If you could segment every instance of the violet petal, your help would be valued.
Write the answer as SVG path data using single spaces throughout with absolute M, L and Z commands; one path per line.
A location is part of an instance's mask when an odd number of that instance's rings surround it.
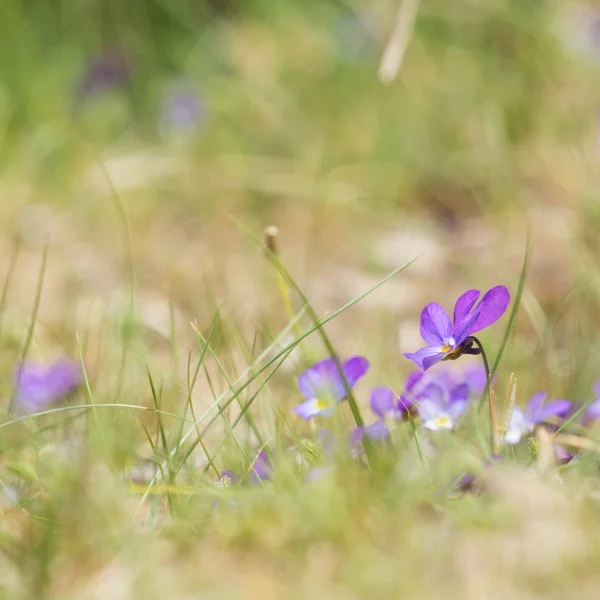
M 430 345 L 444 345 L 447 339 L 451 336 L 452 330 L 452 326 L 449 316 L 442 306 L 435 302 L 427 305 L 423 310 L 421 314 L 420 325 L 420 332 L 423 339 Z
M 458 298 L 454 308 L 454 325 L 464 321 L 473 308 L 480 296 L 480 290 L 469 290 Z
M 505 286 L 496 286 L 488 291 L 482 299 L 479 305 L 482 309 L 476 324 L 471 330 L 470 334 L 473 334 L 487 327 L 497 321 L 503 315 L 507 308 L 510 301 L 510 294 L 508 290 Z
M 372 412 L 383 419 L 388 413 L 394 412 L 395 408 L 396 395 L 389 387 L 381 386 L 372 389 L 370 397 L 370 405 Z

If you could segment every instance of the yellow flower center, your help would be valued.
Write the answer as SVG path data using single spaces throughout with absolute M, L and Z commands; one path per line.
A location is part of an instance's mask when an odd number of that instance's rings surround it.
M 326 408 L 327 408 L 328 404 L 323 400 L 318 398 L 316 400 L 316 405 L 318 410 L 322 410 Z
M 436 419 L 436 423 L 438 427 L 443 427 L 449 424 L 450 422 L 450 418 L 446 416 L 443 416 Z

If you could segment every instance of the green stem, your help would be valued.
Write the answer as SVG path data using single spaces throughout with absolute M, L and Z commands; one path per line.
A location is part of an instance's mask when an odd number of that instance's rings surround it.
M 492 385 L 492 377 L 490 368 L 486 353 L 479 339 L 474 336 L 468 336 L 476 345 L 480 351 L 486 375 L 486 388 L 488 395 L 490 415 L 491 425 L 491 432 L 490 447 L 492 453 L 497 453 L 498 449 L 498 444 L 499 434 L 497 416 L 497 410 L 494 393 Z

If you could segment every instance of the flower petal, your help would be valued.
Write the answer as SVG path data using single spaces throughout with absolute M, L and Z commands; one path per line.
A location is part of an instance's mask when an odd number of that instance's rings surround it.
M 256 484 L 262 481 L 269 479 L 273 471 L 270 461 L 264 450 L 261 450 L 255 458 L 250 466 L 250 479 L 252 483 Z
M 433 356 L 427 357 L 423 359 L 423 370 L 427 370 L 431 367 L 440 362 L 450 353 L 448 352 L 441 352 Z
M 309 400 L 317 398 L 332 400 L 339 403 L 346 395 L 346 389 L 335 359 L 331 357 L 317 363 L 303 372 L 298 378 L 298 386 L 302 394 Z M 367 371 L 370 365 L 366 358 L 361 356 L 354 356 L 343 363 L 341 367 L 349 387 L 352 388 Z
M 430 400 L 423 400 L 418 403 L 418 413 L 424 422 L 435 421 L 439 417 L 442 412 L 442 410 L 439 405 L 434 402 Z
M 431 383 L 424 389 L 423 396 L 424 400 L 435 403 L 441 411 L 446 411 L 450 403 L 450 398 L 447 390 L 443 387 L 435 383 Z M 422 402 L 418 405 L 422 404 Z
M 455 342 L 458 345 L 463 343 L 467 337 L 473 333 L 474 328 L 481 315 L 482 309 L 482 304 L 480 303 L 476 308 L 466 315 L 466 316 L 461 322 L 455 323 L 452 334 Z
M 469 290 L 461 295 L 456 302 L 454 309 L 454 328 L 458 324 L 464 321 L 481 295 L 480 290 Z
M 383 386 L 371 389 L 370 402 L 371 410 L 378 416 L 384 418 L 387 413 L 394 412 L 395 408 L 396 395 L 390 388 Z
M 521 439 L 524 434 L 531 430 L 531 426 L 526 417 L 524 412 L 519 407 L 514 407 L 511 417 L 510 423 L 504 438 L 504 442 L 511 445 L 517 444 Z
M 298 387 L 303 396 L 309 400 L 313 400 L 323 393 L 327 386 L 331 387 L 331 379 L 336 367 L 334 359 L 329 358 L 319 362 L 308 368 L 298 377 Z
M 466 400 L 458 400 L 452 403 L 451 404 L 448 410 L 448 413 L 451 418 L 452 422 L 456 422 L 460 416 L 464 413 L 468 405 L 468 401 Z
M 428 346 L 419 350 L 415 353 L 405 353 L 404 356 L 406 358 L 413 361 L 421 370 L 426 370 L 424 364 L 424 360 L 432 357 L 441 356 L 441 357 L 437 362 L 443 358 L 447 353 L 441 352 L 442 346 Z
M 585 416 L 589 419 L 600 419 L 600 399 L 597 399 L 590 404 L 585 411 Z
M 537 419 L 537 414 L 540 410 L 547 396 L 547 392 L 538 392 L 531 397 L 526 406 L 525 412 L 528 420 L 532 423 L 540 422 Z
M 487 382 L 487 376 L 484 368 L 479 366 L 473 367 L 466 370 L 464 374 L 464 378 L 468 385 L 471 393 L 476 396 L 480 395 L 484 392 Z
M 424 373 L 421 371 L 414 371 L 409 374 L 406 381 L 405 388 L 405 392 L 411 392 L 424 377 Z
M 443 345 L 451 335 L 452 331 L 452 326 L 449 316 L 442 306 L 435 302 L 427 305 L 423 310 L 421 314 L 420 325 L 420 333 L 425 342 L 430 345 Z
M 349 443 L 352 448 L 362 441 L 365 434 L 365 427 L 356 427 L 351 431 L 349 438 Z
M 562 417 L 567 413 L 570 407 L 570 402 L 565 399 L 559 399 L 550 402 L 541 407 L 535 415 L 535 423 L 541 423 L 553 417 Z
M 342 367 L 344 375 L 350 388 L 354 387 L 360 378 L 364 376 L 370 367 L 369 361 L 364 356 L 353 356 L 344 362 Z M 344 397 L 345 395 L 345 389 L 344 391 Z
M 387 426 L 384 420 L 379 420 L 374 423 L 366 427 L 365 432 L 371 440 L 380 440 L 385 439 L 389 436 L 389 431 Z
M 462 383 L 452 388 L 450 392 L 450 404 L 461 401 L 467 401 L 469 394 L 469 387 L 467 383 Z
M 510 301 L 510 294 L 508 290 L 505 286 L 496 286 L 488 291 L 484 296 L 478 306 L 481 307 L 481 312 L 476 324 L 471 330 L 469 335 L 473 334 L 487 327 L 497 321 L 503 315 L 507 308 Z
M 74 391 L 81 384 L 81 369 L 80 364 L 62 359 L 50 365 L 42 365 L 32 361 L 28 361 L 18 366 L 15 372 L 15 384 L 17 401 L 23 410 L 29 413 L 38 412 L 45 409 L 54 402 Z
M 322 409 L 321 405 L 317 399 L 311 399 L 313 400 L 308 400 L 295 407 L 293 411 L 301 417 L 308 420 L 318 415 L 329 416 L 333 413 L 332 409 L 335 410 L 335 406 L 331 407 L 328 407 L 328 409 Z

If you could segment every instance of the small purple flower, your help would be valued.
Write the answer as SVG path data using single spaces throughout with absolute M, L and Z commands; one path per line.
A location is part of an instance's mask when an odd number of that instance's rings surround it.
M 260 451 L 251 464 L 249 470 L 249 475 L 251 483 L 256 484 L 269 479 L 274 471 L 264 449 Z
M 514 407 L 508 429 L 505 436 L 505 442 L 512 445 L 517 444 L 525 434 L 532 433 L 536 426 L 553 417 L 563 417 L 569 410 L 570 406 L 570 402 L 564 399 L 555 400 L 547 403 L 544 403 L 547 396 L 547 392 L 539 392 L 532 397 L 528 402 L 524 411 L 518 407 Z
M 117 87 L 124 85 L 130 80 L 131 74 L 131 69 L 127 58 L 125 54 L 121 49 L 113 48 L 100 53 L 88 66 L 84 75 L 78 84 L 77 93 L 77 100 L 84 100 L 93 95 L 103 93 Z
M 469 390 L 468 385 L 464 383 L 451 388 L 435 383 L 431 383 L 427 387 L 419 396 L 417 401 L 418 413 L 423 422 L 422 426 L 433 431 L 437 431 L 443 429 L 451 430 L 457 425 L 458 420 L 466 410 L 468 404 Z
M 226 470 L 221 473 L 220 478 L 216 483 L 217 486 L 222 487 L 228 487 L 237 485 L 241 479 L 239 475 L 235 474 L 232 470 Z
M 421 336 L 428 345 L 415 353 L 408 353 L 403 355 L 415 363 L 420 369 L 425 370 L 443 360 L 457 358 L 463 354 L 477 354 L 479 350 L 472 347 L 474 341 L 468 337 L 489 326 L 499 319 L 505 312 L 510 300 L 510 295 L 506 287 L 498 286 L 489 290 L 475 307 L 481 293 L 477 290 L 470 290 L 464 293 L 457 301 L 454 308 L 454 318 L 452 322 L 443 307 L 436 303 L 431 303 L 426 306 L 421 313 L 420 326 Z
M 66 396 L 77 388 L 81 383 L 81 370 L 79 364 L 65 359 L 61 359 L 50 365 L 42 365 L 29 360 L 17 367 L 15 375 L 16 400 L 23 411 L 29 414 L 42 411 L 58 400 Z
M 293 409 L 298 415 L 307 420 L 318 415 L 325 416 L 331 416 L 335 411 L 336 405 L 346 397 L 346 389 L 344 382 L 334 358 L 329 358 L 317 363 L 303 372 L 298 379 L 298 386 L 302 394 L 307 400 Z M 353 388 L 361 377 L 366 373 L 370 366 L 368 360 L 361 356 L 355 356 L 342 363 L 342 371 L 349 388 Z
M 205 114 L 205 108 L 204 103 L 201 97 L 191 89 L 182 85 L 178 85 L 168 91 L 163 102 L 161 120 L 161 128 L 166 132 L 184 132 L 193 130 L 199 126 Z

